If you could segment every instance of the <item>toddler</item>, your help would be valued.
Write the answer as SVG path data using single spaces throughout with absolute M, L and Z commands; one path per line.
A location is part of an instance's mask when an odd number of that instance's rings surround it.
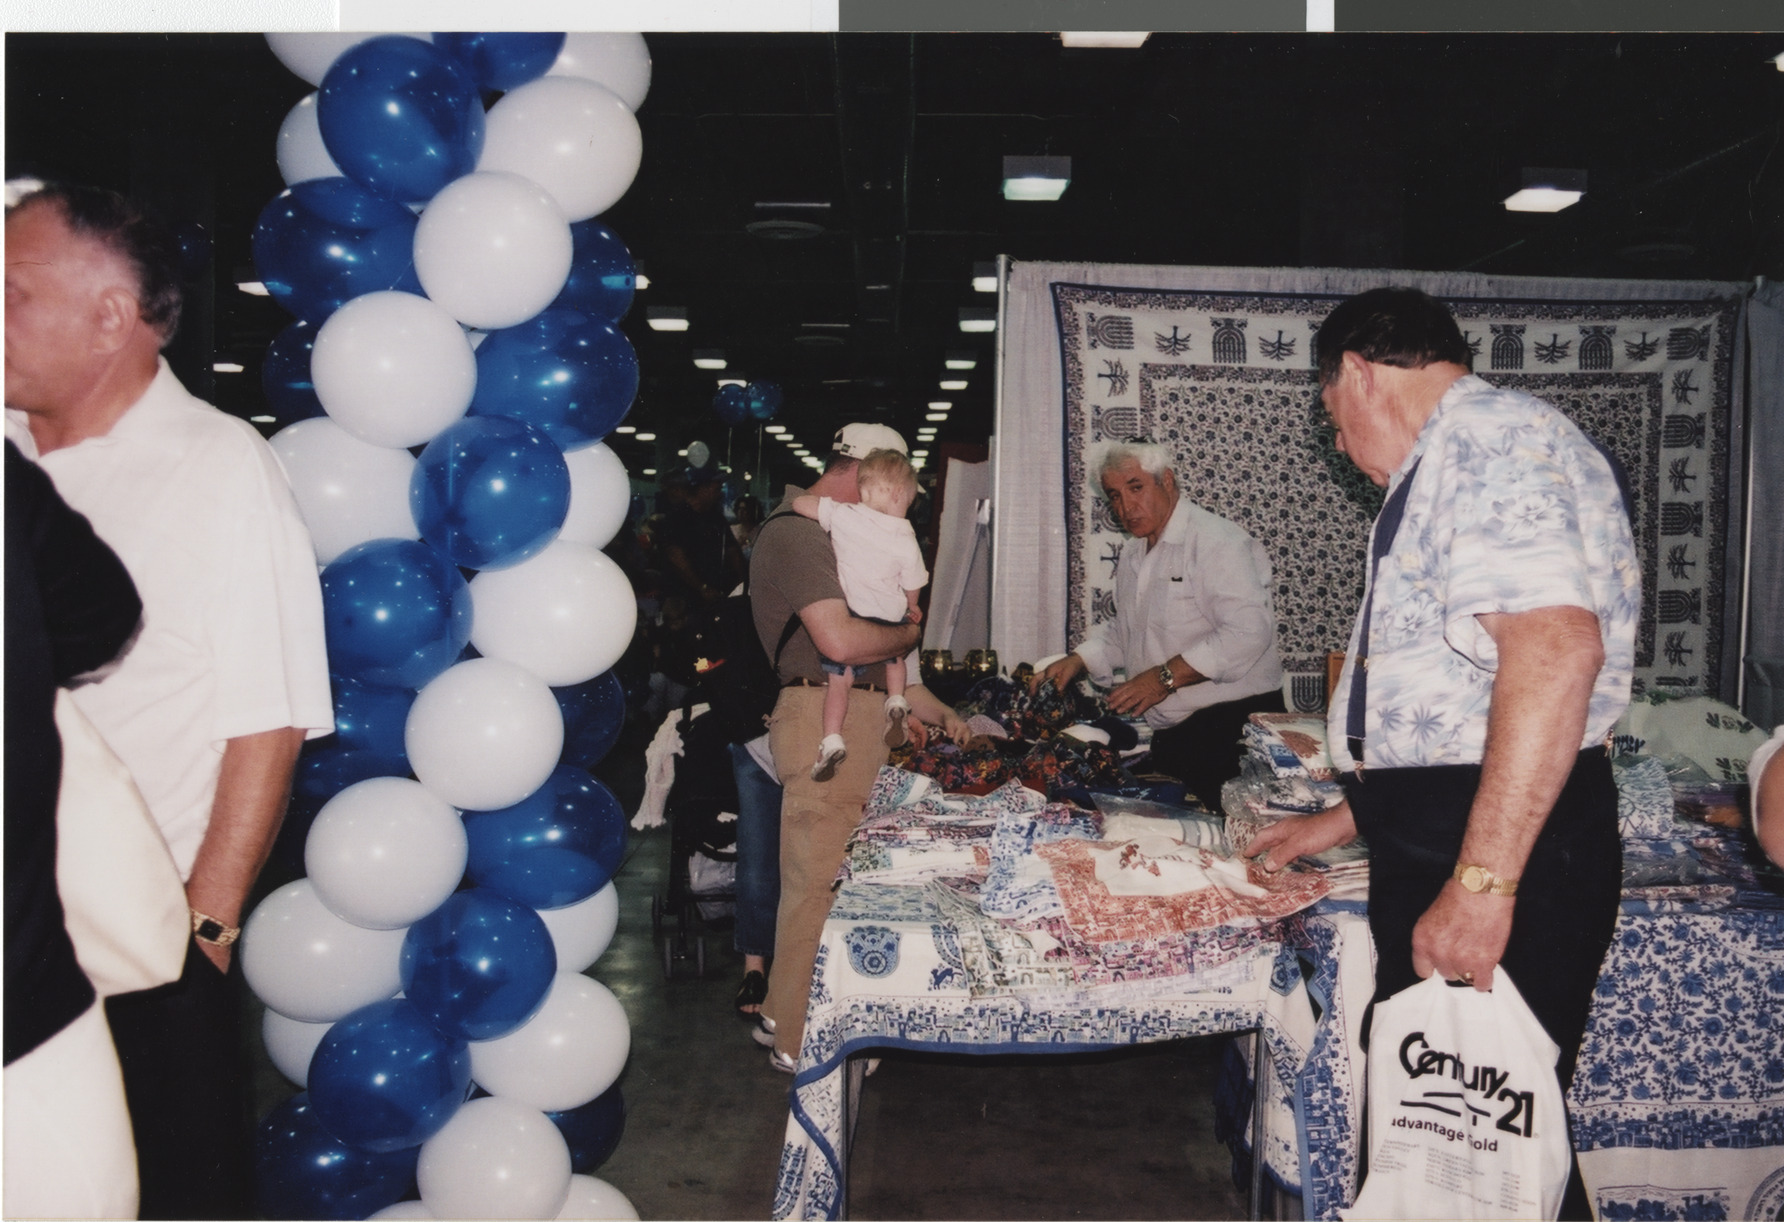
M 890 448 L 873 451 L 860 461 L 858 471 L 859 504 L 846 504 L 807 495 L 794 499 L 793 510 L 815 520 L 831 535 L 841 585 L 852 615 L 891 625 L 920 622 L 918 593 L 928 578 L 913 528 L 905 516 L 918 491 L 916 473 L 904 454 Z M 819 757 L 811 769 L 812 780 L 827 780 L 847 754 L 842 734 L 854 669 L 826 658 L 821 663 L 828 677 Z M 899 657 L 884 660 L 888 747 L 905 742 L 905 721 L 911 707 L 905 697 L 906 659 Z

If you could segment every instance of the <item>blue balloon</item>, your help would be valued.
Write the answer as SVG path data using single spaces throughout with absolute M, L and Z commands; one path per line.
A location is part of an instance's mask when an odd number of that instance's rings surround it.
M 573 1173 L 591 1174 L 609 1158 L 623 1136 L 626 1114 L 625 1103 L 619 1085 L 615 1084 L 595 1099 L 575 1109 L 546 1113 L 563 1135 L 569 1147 Z
M 548 310 L 516 326 L 490 332 L 476 350 L 477 383 L 468 416 L 507 417 L 543 430 L 562 449 L 572 449 L 602 440 L 625 418 L 639 385 L 639 363 L 628 339 L 614 325 L 568 311 Z
M 410 1000 L 394 999 L 362 1007 L 333 1025 L 318 1044 L 309 1069 L 309 1096 L 315 1116 L 324 1129 L 351 1147 L 382 1153 L 417 1147 L 441 1129 L 466 1099 L 471 1083 L 470 1051 L 462 1038 L 441 1033 Z
M 475 170 L 485 136 L 485 116 L 475 79 L 459 61 L 433 45 L 410 37 L 391 35 L 368 39 L 344 52 L 325 74 L 317 99 L 318 121 L 325 148 L 344 174 L 377 193 L 404 202 L 427 201 L 449 182 Z
M 374 685 L 418 689 L 451 667 L 470 638 L 473 608 L 467 583 L 448 558 L 418 540 L 373 540 L 348 550 L 325 568 L 321 576 L 328 657 L 332 674 Z
M 455 893 L 441 907 L 408 928 L 401 951 L 401 979 L 405 995 L 438 1030 L 452 1038 L 481 1041 L 497 1038 L 517 1028 L 535 1014 L 544 1001 L 556 972 L 556 953 L 548 930 L 536 911 L 485 887 Z
M 743 423 L 750 418 L 749 402 L 744 386 L 733 383 L 729 383 L 718 388 L 713 401 L 713 409 L 721 421 L 727 425 L 734 426 Z
M 351 179 L 339 175 L 302 181 L 291 185 L 290 190 L 304 208 L 329 223 L 355 229 L 379 229 L 406 222 L 414 223 L 416 215 L 400 202 L 371 192 Z
M 417 222 L 413 215 L 378 229 L 353 228 L 324 220 L 304 206 L 293 190 L 280 193 L 262 210 L 251 238 L 256 271 L 273 299 L 299 318 L 318 325 L 348 300 L 368 292 L 395 289 L 421 294 L 421 287 L 413 268 L 413 240 Z
M 507 91 L 544 75 L 556 61 L 566 39 L 565 33 L 521 32 L 446 32 L 433 34 L 433 43 L 455 57 L 469 69 L 479 85 L 486 89 Z
M 610 670 L 582 684 L 553 688 L 565 723 L 565 744 L 559 763 L 590 770 L 604 758 L 617 742 L 624 728 L 626 709 L 626 701 L 622 681 Z
M 269 412 L 277 418 L 277 427 L 282 428 L 297 421 L 325 414 L 311 379 L 310 361 L 317 329 L 316 325 L 300 319 L 285 327 L 272 341 L 263 357 L 262 384 Z
M 544 432 L 514 419 L 484 416 L 463 419 L 439 433 L 423 450 L 410 484 L 410 506 L 423 537 L 461 566 L 478 569 L 510 567 L 539 552 L 555 538 L 567 515 L 570 490 L 569 471 L 561 450 Z
M 361 1219 L 406 1197 L 414 1187 L 419 1147 L 389 1152 L 376 1152 L 350 1147 L 326 1131 L 318 1121 L 308 1093 L 299 1093 L 273 1109 L 257 1127 L 255 1147 L 256 1196 L 261 1216 L 270 1219 Z
M 754 419 L 760 422 L 771 420 L 778 411 L 782 402 L 782 390 L 777 384 L 770 382 L 752 382 L 744 389 L 749 415 Z
M 291 797 L 275 842 L 275 854 L 300 875 L 305 871 L 304 849 L 310 827 L 323 806 L 343 789 L 366 779 L 383 776 L 407 776 L 410 770 L 405 759 L 398 767 L 387 753 L 352 748 L 333 735 L 308 741 L 304 746 L 294 772 Z
M 624 811 L 614 794 L 584 770 L 559 765 L 541 787 L 519 803 L 495 811 L 466 811 L 463 820 L 469 843 L 467 873 L 474 883 L 535 909 L 560 908 L 586 899 L 606 884 L 623 860 L 627 832 Z
M 618 322 L 631 306 L 636 286 L 636 267 L 632 256 L 617 235 L 596 218 L 571 223 L 573 254 L 571 270 L 563 288 L 549 308 L 571 310 L 603 321 Z
M 335 740 L 348 750 L 359 751 L 387 760 L 392 770 L 387 775 L 407 775 L 410 769 L 406 752 L 405 732 L 407 717 L 415 699 L 415 692 L 401 688 L 368 685 L 331 675 L 334 700 Z

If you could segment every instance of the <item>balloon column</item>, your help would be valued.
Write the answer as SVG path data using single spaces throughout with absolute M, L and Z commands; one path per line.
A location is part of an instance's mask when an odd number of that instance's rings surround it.
M 642 147 L 634 111 L 649 85 L 649 52 L 638 34 L 471 33 L 446 35 L 274 34 L 267 41 L 284 64 L 317 89 L 290 110 L 275 151 L 288 188 L 264 207 L 253 237 L 258 274 L 295 320 L 268 350 L 265 387 L 284 428 L 272 439 L 318 551 L 337 728 L 301 759 L 286 844 L 300 851 L 307 876 L 272 893 L 248 918 L 240 947 L 245 977 L 267 1007 L 263 1035 L 271 1059 L 303 1092 L 265 1118 L 257 1150 L 261 1208 L 267 1217 L 637 1217 L 620 1193 L 588 1175 L 614 1150 L 625 1120 L 617 1081 L 630 1051 L 628 1018 L 610 990 L 582 974 L 607 948 L 618 917 L 612 877 L 625 851 L 624 811 L 589 770 L 618 738 L 625 698 L 611 669 L 633 637 L 637 604 L 627 578 L 601 551 L 626 519 L 628 473 L 602 440 L 624 419 L 639 385 L 636 355 L 616 324 L 630 305 L 635 270 L 622 242 L 596 218 L 632 184 Z

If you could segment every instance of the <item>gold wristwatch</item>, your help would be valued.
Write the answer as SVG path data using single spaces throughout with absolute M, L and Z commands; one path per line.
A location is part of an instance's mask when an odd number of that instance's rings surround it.
M 241 931 L 240 926 L 232 926 L 222 921 L 202 913 L 192 908 L 190 912 L 193 935 L 200 941 L 221 947 L 228 947 L 239 938 Z
M 1174 690 L 1179 685 L 1170 666 L 1167 661 L 1159 667 L 1158 678 L 1168 693 Z
M 1484 893 L 1501 896 L 1515 896 L 1519 880 L 1503 878 L 1480 866 L 1458 862 L 1454 869 L 1453 876 L 1466 890 L 1476 894 Z

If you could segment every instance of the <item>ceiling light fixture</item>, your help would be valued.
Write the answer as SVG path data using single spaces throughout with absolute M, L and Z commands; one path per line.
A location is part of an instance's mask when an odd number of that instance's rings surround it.
M 958 310 L 959 330 L 968 333 L 987 333 L 996 331 L 996 310 L 991 308 L 973 307 L 963 307 Z
M 1784 72 L 1784 52 L 1780 52 L 1772 61 L 1779 72 Z
M 927 403 L 927 408 L 931 411 L 938 411 L 945 412 L 951 409 L 952 405 L 952 401 L 931 401 Z
M 976 368 L 977 362 L 976 355 L 969 351 L 957 351 L 948 351 L 945 360 L 945 368 L 951 370 L 970 370 Z
M 644 476 L 654 476 L 658 473 L 656 468 L 645 468 L 639 473 Z
M 677 456 L 685 458 L 688 454 L 688 449 L 684 447 L 677 451 Z
M 270 296 L 270 292 L 262 282 L 256 281 L 243 281 L 236 284 L 237 289 L 245 294 L 264 297 Z
M 658 436 L 654 433 L 640 432 L 635 434 L 635 440 L 642 442 L 652 442 L 656 440 Z
M 1149 32 L 1133 31 L 1076 31 L 1059 33 L 1061 45 L 1067 48 L 1092 49 L 1136 49 L 1143 45 L 1149 36 Z
M 1056 201 L 1061 197 L 1069 184 L 1071 176 L 1071 158 L 1067 156 L 1004 156 L 1002 193 L 1006 200 L 1023 201 Z
M 815 210 L 829 210 L 833 205 L 828 201 L 756 201 L 753 206 L 759 210 L 805 209 Z
M 779 425 L 766 425 L 764 431 L 771 435 L 778 435 L 786 432 L 785 426 Z
M 926 421 L 933 422 L 942 422 L 948 419 L 947 413 L 943 412 L 932 412 L 925 415 Z
M 977 292 L 994 293 L 998 290 L 999 278 L 996 262 L 975 262 L 973 266 L 972 279 L 972 288 Z
M 748 382 L 744 379 L 736 378 L 721 378 L 717 380 L 717 385 L 721 387 L 733 385 L 738 386 L 746 386 Z
M 1503 201 L 1507 211 L 1555 213 L 1578 203 L 1585 193 L 1587 173 L 1583 170 L 1526 167 L 1522 171 L 1522 188 Z
M 689 327 L 688 313 L 685 307 L 653 306 L 646 308 L 646 324 L 653 330 L 666 332 L 677 331 L 686 332 Z
M 255 415 L 249 417 L 250 422 L 261 424 L 266 424 L 277 423 L 277 417 L 272 415 Z
M 244 372 L 245 367 L 239 363 L 227 361 L 213 362 L 213 372 L 222 373 L 239 373 Z
M 698 349 L 693 351 L 693 362 L 696 368 L 707 370 L 721 370 L 727 368 L 727 362 L 723 351 L 715 349 Z
M 631 435 L 637 433 L 636 426 L 624 425 L 616 428 L 614 432 L 621 435 Z
M 939 389 L 947 391 L 962 391 L 967 389 L 969 384 L 967 380 L 961 379 L 944 379 L 939 382 Z
M 644 291 L 650 288 L 650 280 L 643 272 L 639 271 L 634 275 L 634 286 L 636 291 Z

